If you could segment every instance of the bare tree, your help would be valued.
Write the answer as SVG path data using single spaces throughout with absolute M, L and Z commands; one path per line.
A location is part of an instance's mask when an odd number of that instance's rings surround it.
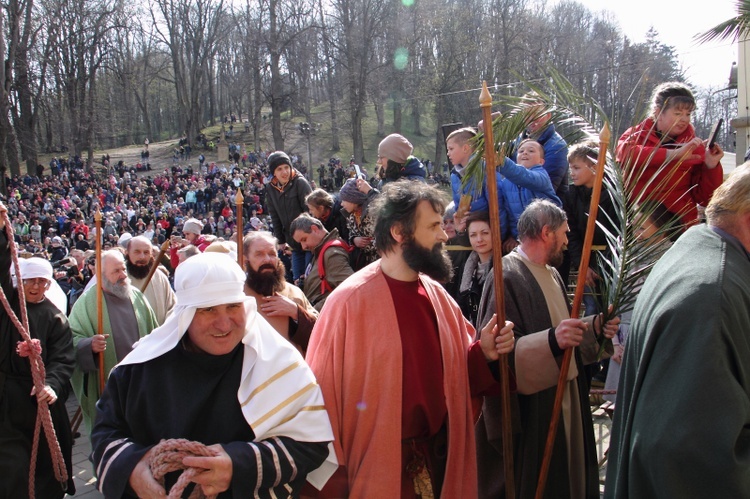
M 161 41 L 166 47 L 171 56 L 174 85 L 180 117 L 181 129 L 191 145 L 202 129 L 203 103 L 201 98 L 206 91 L 210 75 L 208 74 L 209 62 L 215 57 L 220 41 L 232 31 L 233 18 L 226 12 L 223 0 L 157 0 L 151 7 L 151 13 L 155 28 Z
M 365 163 L 362 123 L 367 97 L 368 83 L 372 72 L 381 68 L 375 57 L 375 43 L 386 36 L 388 18 L 393 6 L 393 1 L 353 0 L 333 0 L 332 17 L 335 21 L 336 43 L 337 52 L 345 72 L 354 160 L 358 163 Z

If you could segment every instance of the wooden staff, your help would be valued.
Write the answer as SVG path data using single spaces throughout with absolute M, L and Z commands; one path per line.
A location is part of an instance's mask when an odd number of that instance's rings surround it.
M 142 285 L 140 291 L 144 293 L 157 269 L 159 267 L 161 260 L 170 246 L 170 241 L 168 238 L 161 246 L 158 255 L 155 260 L 150 269 L 145 281 Z
M 497 164 L 493 134 L 492 117 L 492 98 L 488 90 L 486 81 L 483 82 L 479 100 L 483 115 L 484 129 L 485 165 L 491 231 L 493 252 L 493 270 L 495 290 L 497 325 L 499 329 L 505 326 L 505 314 L 502 257 L 502 245 L 497 186 L 495 177 Z M 501 354 L 499 358 L 501 397 L 503 457 L 505 480 L 505 498 L 514 499 L 515 495 L 513 454 L 512 427 L 510 404 L 509 373 L 507 354 Z
M 238 263 L 243 270 L 245 268 L 243 254 L 244 247 L 243 246 L 243 207 L 244 199 L 240 187 L 238 187 L 235 202 L 237 209 L 237 259 Z
M 97 279 L 96 285 L 97 297 L 97 334 L 103 335 L 103 297 L 102 290 L 103 274 L 101 254 L 102 250 L 101 229 L 101 223 L 102 217 L 101 212 L 98 207 L 94 216 L 96 235 L 95 251 Z M 99 381 L 99 396 L 101 396 L 105 384 L 104 361 L 104 351 L 98 353 Z
M 579 268 L 577 283 L 571 313 L 571 318 L 578 318 L 585 288 L 586 273 L 589 266 L 590 256 L 602 187 L 607 150 L 610 139 L 610 129 L 606 122 L 600 133 L 600 139 L 598 159 L 586 230 Z M 567 348 L 564 354 L 557 386 L 555 399 L 542 463 L 536 491 L 535 498 L 539 499 L 543 497 L 561 411 L 566 382 L 574 348 Z

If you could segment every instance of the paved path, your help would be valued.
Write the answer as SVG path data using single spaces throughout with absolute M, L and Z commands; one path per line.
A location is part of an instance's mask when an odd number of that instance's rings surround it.
M 99 499 L 105 497 L 96 490 L 92 464 L 89 460 L 89 456 L 91 451 L 90 444 L 87 432 L 83 424 L 79 429 L 81 436 L 75 438 L 72 457 L 73 469 L 73 476 L 77 492 L 74 497 L 78 498 L 93 499 Z M 69 399 L 66 405 L 69 414 L 71 418 L 78 408 L 78 402 L 73 394 Z

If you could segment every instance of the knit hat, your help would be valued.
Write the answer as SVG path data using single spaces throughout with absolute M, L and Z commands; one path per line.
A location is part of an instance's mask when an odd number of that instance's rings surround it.
M 62 239 L 58 236 L 56 236 L 52 238 L 51 243 L 54 245 L 62 245 Z
M 120 235 L 117 242 L 118 246 L 122 247 L 123 248 L 127 248 L 129 241 L 133 238 L 132 234 L 128 232 L 124 232 L 124 233 Z
M 283 164 L 288 164 L 291 168 L 292 162 L 288 155 L 282 151 L 277 151 L 270 154 L 267 159 L 267 164 L 269 168 L 271 176 L 273 176 L 275 169 L 279 166 Z
M 386 158 L 402 165 L 406 163 L 413 150 L 412 144 L 402 135 L 394 133 L 388 136 L 381 141 L 378 148 L 378 155 Z
M 367 196 L 363 193 L 357 189 L 356 183 L 356 179 L 351 178 L 346 181 L 342 187 L 339 192 L 339 198 L 343 201 L 345 201 L 360 205 L 364 204 Z
M 198 220 L 194 218 L 190 218 L 184 222 L 183 229 L 183 233 L 192 233 L 200 235 L 203 228 L 203 224 Z

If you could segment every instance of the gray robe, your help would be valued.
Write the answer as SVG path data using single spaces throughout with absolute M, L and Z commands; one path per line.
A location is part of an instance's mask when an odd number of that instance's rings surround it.
M 509 356 L 509 364 L 518 386 L 516 391 L 511 393 L 516 498 L 534 498 L 557 386 L 543 380 L 558 373 L 562 356 L 554 356 L 547 343 L 547 334 L 553 323 L 542 289 L 518 252 L 514 251 L 503 258 L 503 271 L 506 318 L 515 324 L 516 348 Z M 576 349 L 569 377 L 568 387 L 572 394 L 567 412 L 572 428 L 571 438 L 583 459 L 584 498 L 598 498 L 598 474 L 595 443 L 588 400 L 588 387 L 584 375 L 582 354 L 590 361 L 594 360 L 599 346 L 589 328 L 583 343 Z M 505 482 L 503 469 L 501 408 L 499 397 L 485 397 L 482 415 L 476 426 L 479 487 L 479 497 L 504 497 Z M 564 423 L 561 419 L 557 433 L 545 493 L 546 498 L 564 499 L 570 497 L 570 481 L 568 463 L 568 447 Z M 485 288 L 480 306 L 478 324 L 482 326 L 488 322 L 495 310 L 494 282 Z M 551 269 L 558 284 L 564 301 L 568 304 L 562 281 L 556 270 Z M 538 372 L 533 368 L 539 366 Z

